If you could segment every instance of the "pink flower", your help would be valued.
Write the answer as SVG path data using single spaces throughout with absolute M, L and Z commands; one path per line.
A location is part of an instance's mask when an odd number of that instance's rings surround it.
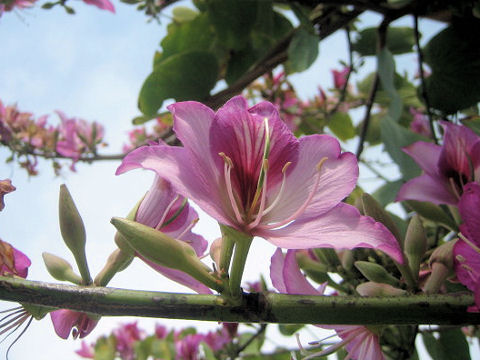
M 409 108 L 410 113 L 413 117 L 413 119 L 410 124 L 410 129 L 414 132 L 418 134 L 422 135 L 426 137 L 430 137 L 431 135 L 431 131 L 428 118 L 423 113 L 412 107 Z
M 180 339 L 175 339 L 175 343 L 176 355 L 175 360 L 200 360 L 199 351 L 199 346 L 201 342 L 205 340 L 205 336 L 201 334 L 189 334 Z
M 358 174 L 358 167 L 355 155 L 341 152 L 337 139 L 327 135 L 311 135 L 297 139 L 280 119 L 275 106 L 267 101 L 250 108 L 243 97 L 237 96 L 229 101 L 215 113 L 209 108 L 197 102 L 182 102 L 169 106 L 174 118 L 174 131 L 185 147 L 175 147 L 162 145 L 141 147 L 128 154 L 117 170 L 117 174 L 139 167 L 153 170 L 161 177 L 170 182 L 175 191 L 197 203 L 202 209 L 221 223 L 253 236 L 263 237 L 275 245 L 286 248 L 332 247 L 349 249 L 362 246 L 383 250 L 397 261 L 403 262 L 402 253 L 393 235 L 381 224 L 368 217 L 361 216 L 357 209 L 341 202 L 355 187 Z
M 332 326 L 320 325 L 316 325 L 323 328 L 335 330 L 342 341 L 337 344 L 318 353 L 312 354 L 312 358 L 327 355 L 337 350 L 341 347 L 345 347 L 349 359 L 362 360 L 384 360 L 385 358 L 380 347 L 378 335 L 374 333 L 365 326 L 347 325 L 336 325 Z M 277 249 L 271 259 L 270 274 L 272 282 L 279 292 L 291 294 L 316 295 L 323 295 L 326 285 L 326 283 L 315 289 L 306 279 L 299 269 L 296 259 L 296 251 L 290 249 L 284 257 L 281 249 Z M 309 355 L 304 359 L 310 359 Z
M 123 360 L 132 360 L 135 358 L 134 347 L 134 343 L 144 338 L 145 334 L 138 327 L 136 321 L 131 323 L 125 324 L 113 331 L 117 341 L 117 350 Z
M 103 10 L 105 10 L 115 13 L 115 9 L 112 3 L 108 0 L 83 0 L 86 4 L 93 5 Z
M 6 179 L 4 180 L 0 180 L 0 210 L 1 212 L 4 208 L 5 207 L 4 198 L 5 195 L 16 190 L 16 188 L 11 184 L 11 180 L 10 179 Z
M 397 201 L 410 200 L 427 201 L 437 204 L 443 204 L 456 205 L 462 193 L 465 184 L 480 179 L 480 137 L 466 127 L 446 122 L 441 122 L 445 132 L 443 145 L 441 146 L 426 142 L 420 141 L 408 146 L 404 150 L 422 169 L 425 173 L 420 176 L 410 180 L 402 186 L 397 196 Z
M 84 313 L 66 309 L 60 309 L 50 313 L 51 318 L 56 334 L 63 339 L 67 339 L 71 332 L 74 339 L 78 337 L 83 338 L 89 334 L 94 329 L 98 322 L 98 317 Z
M 476 183 L 469 183 L 464 187 L 464 191 L 458 204 L 459 211 L 464 222 L 460 227 L 462 235 L 453 248 L 455 270 L 458 280 L 474 293 L 476 306 L 469 308 L 469 311 L 480 311 L 480 215 L 480 185 Z
M 33 6 L 33 3 L 37 0 L 13 0 L 11 1 L 6 1 L 1 4 L 0 5 L 0 18 L 4 11 L 10 11 L 16 8 L 22 9 L 27 8 Z
M 344 67 L 341 71 L 335 70 L 336 69 L 331 70 L 333 77 L 334 83 L 334 87 L 337 89 L 341 90 L 345 86 L 347 79 L 347 77 L 350 72 L 351 71 L 349 67 Z
M 199 257 L 203 255 L 208 245 L 207 241 L 201 236 L 193 233 L 191 230 L 197 221 L 198 217 L 197 213 L 189 204 L 185 198 L 177 194 L 169 183 L 158 176 L 156 176 L 151 188 L 146 195 L 139 207 L 136 216 L 135 221 L 159 230 L 173 238 L 186 242 L 193 247 L 196 253 Z M 199 293 L 207 294 L 212 293 L 210 289 L 201 283 L 182 271 L 161 266 L 141 256 L 138 256 L 145 262 L 154 269 L 170 279 L 186 286 Z
M 26 278 L 28 274 L 28 268 L 31 264 L 30 259 L 23 253 L 15 248 L 10 244 L 0 239 L 0 275 L 4 276 L 11 275 L 20 276 L 18 277 Z
M 85 341 L 82 341 L 80 349 L 75 351 L 76 354 L 84 358 L 94 359 L 94 357 L 95 353 L 94 348 L 92 345 L 88 345 Z

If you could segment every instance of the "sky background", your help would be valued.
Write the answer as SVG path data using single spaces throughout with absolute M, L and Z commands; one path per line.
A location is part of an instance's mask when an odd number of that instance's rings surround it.
M 132 6 L 114 1 L 116 15 L 78 1 L 69 1 L 76 11 L 74 16 L 68 15 L 60 6 L 48 11 L 37 8 L 6 13 L 0 19 L 0 98 L 4 104 L 17 104 L 20 110 L 32 112 L 36 117 L 51 113 L 49 122 L 59 121 L 53 113 L 56 109 L 64 111 L 67 115 L 100 122 L 105 126 L 105 139 L 109 146 L 102 153 L 119 153 L 131 127 L 131 119 L 140 114 L 136 106 L 138 93 L 143 82 L 150 72 L 153 55 L 164 35 L 169 19 L 162 16 L 160 25 L 154 21 L 148 23 L 146 17 Z M 93 165 L 77 164 L 77 173 L 70 172 L 67 165 L 61 176 L 56 177 L 47 162 L 39 161 L 40 176 L 30 177 L 15 164 L 7 164 L 3 161 L 9 156 L 8 150 L 0 149 L 0 179 L 9 178 L 18 189 L 6 197 L 6 208 L 0 215 L 0 238 L 13 244 L 33 259 L 28 279 L 52 281 L 44 266 L 40 253 L 47 251 L 68 259 L 73 264 L 73 259 L 61 239 L 58 224 L 58 192 L 60 184 L 66 183 L 85 222 L 87 233 L 87 254 L 93 276 L 101 269 L 106 258 L 115 248 L 113 241 L 114 227 L 108 222 L 112 216 L 125 216 L 149 188 L 154 175 L 146 171 L 133 171 L 118 177 L 113 174 L 120 162 L 99 162 Z M 59 359 L 79 359 L 72 351 L 80 347 L 80 341 L 63 340 L 54 335 L 49 317 L 39 322 L 34 321 L 30 328 L 10 352 L 10 360 L 28 359 L 34 356 L 36 360 Z M 318 85 L 328 88 L 334 84 L 329 69 L 339 68 L 338 59 L 346 59 L 345 35 L 339 32 L 321 43 L 319 59 L 308 71 L 291 77 L 300 96 L 304 99 L 317 93 Z M 132 266 L 115 277 L 109 285 L 116 287 L 184 292 L 189 290 L 158 275 L 140 261 L 135 260 Z M 256 281 L 262 272 L 268 280 L 268 266 L 275 247 L 258 238 L 253 244 L 246 266 L 245 281 Z M 218 225 L 205 215 L 201 215 L 200 222 L 194 229 L 211 241 L 219 236 Z M 87 340 L 92 341 L 122 322 L 132 320 L 125 318 L 103 318 Z M 192 321 L 171 321 L 139 319 L 140 327 L 153 331 L 153 323 L 158 322 L 179 328 L 192 325 Z M 423 42 L 439 30 L 440 24 L 422 20 Z M 397 57 L 400 68 L 415 70 L 415 57 L 410 54 Z M 270 337 L 277 343 L 295 345 L 294 339 L 280 339 L 273 330 Z M 315 328 L 314 333 L 302 335 L 302 343 L 322 338 Z M 363 18 L 362 26 L 378 24 L 380 18 L 369 15 Z M 205 329 L 216 328 L 217 324 L 203 322 L 199 325 Z M 363 73 L 374 68 L 374 60 L 368 60 Z M 4 356 L 7 341 L 0 345 L 0 358 Z M 367 182 L 370 174 L 362 172 L 361 177 Z M 2 308 L 14 307 L 12 303 L 1 303 Z M 401 23 L 411 26 L 411 19 L 404 19 Z

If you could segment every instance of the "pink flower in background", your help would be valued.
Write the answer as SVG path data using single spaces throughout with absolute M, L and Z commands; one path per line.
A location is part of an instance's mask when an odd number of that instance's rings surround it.
M 88 345 L 85 341 L 82 341 L 80 349 L 75 351 L 76 354 L 84 358 L 94 359 L 94 357 L 95 353 L 94 348 L 92 345 Z
M 397 196 L 397 201 L 410 200 L 427 201 L 437 204 L 443 204 L 456 205 L 463 191 L 464 186 L 468 183 L 480 179 L 480 137 L 467 127 L 442 121 L 441 124 L 445 130 L 443 146 L 421 141 L 408 145 L 404 150 L 422 169 L 424 173 L 420 176 L 410 180 L 402 186 Z
M 365 326 L 349 325 L 336 325 L 332 326 L 322 325 L 316 325 L 323 328 L 335 330 L 342 341 L 318 353 L 313 354 L 304 358 L 307 359 L 327 355 L 337 350 L 343 346 L 348 353 L 348 359 L 361 360 L 384 360 L 385 358 L 381 350 L 378 335 L 374 333 Z M 296 261 L 296 250 L 289 250 L 285 257 L 280 249 L 277 249 L 271 259 L 270 274 L 272 282 L 276 289 L 282 293 L 304 295 L 323 295 L 326 285 L 326 283 L 315 289 L 307 280 L 301 272 Z
M 426 137 L 430 137 L 431 135 L 431 131 L 429 121 L 426 115 L 423 113 L 412 107 L 410 107 L 409 112 L 410 110 L 410 114 L 414 117 L 410 124 L 410 129 L 414 132 L 418 134 L 422 135 Z
M 142 201 L 138 209 L 136 216 L 135 221 L 159 230 L 173 238 L 178 240 L 187 242 L 195 251 L 198 256 L 203 256 L 208 244 L 202 236 L 194 234 L 191 230 L 199 218 L 196 211 L 192 208 L 184 197 L 177 194 L 169 183 L 158 176 L 156 176 L 152 186 Z M 199 293 L 207 294 L 212 292 L 209 288 L 182 271 L 161 266 L 140 256 L 139 257 L 155 270 L 174 281 L 186 286 Z
M 115 9 L 112 3 L 108 0 L 83 0 L 86 4 L 93 5 L 103 10 L 105 10 L 115 13 Z
M 331 247 L 349 249 L 357 247 L 368 247 L 382 250 L 399 262 L 403 262 L 402 253 L 393 235 L 381 224 L 368 217 L 361 216 L 357 209 L 341 201 L 354 189 L 358 176 L 358 166 L 355 156 L 350 153 L 342 153 L 338 141 L 329 135 L 311 135 L 297 139 L 280 119 L 276 106 L 266 101 L 248 109 L 245 98 L 238 96 L 229 101 L 215 113 L 209 108 L 198 102 L 182 102 L 169 106 L 174 118 L 174 131 L 185 147 L 177 147 L 161 145 L 140 147 L 127 155 L 117 170 L 117 174 L 139 167 L 153 170 L 161 177 L 169 181 L 175 191 L 197 203 L 201 208 L 221 223 L 253 236 L 263 237 L 275 245 L 286 248 L 296 248 Z
M 4 208 L 5 207 L 4 198 L 5 195 L 16 190 L 16 188 L 11 184 L 11 180 L 10 179 L 6 179 L 4 180 L 0 180 L 0 210 L 1 212 Z
M 339 71 L 335 69 L 331 70 L 333 77 L 334 83 L 334 87 L 337 89 L 342 90 L 345 85 L 347 81 L 347 77 L 350 72 L 350 67 L 344 67 L 343 69 Z
M 33 5 L 36 0 L 12 0 L 8 1 L 9 0 L 2 2 L 0 5 L 0 17 L 2 16 L 3 12 L 10 11 L 11 11 L 16 8 L 22 9 L 27 8 L 33 6 Z
M 10 244 L 0 239 L 0 275 L 4 276 L 13 275 L 21 277 L 26 278 L 28 274 L 28 268 L 31 264 L 30 259 L 23 253 L 15 248 Z
M 464 187 L 464 191 L 458 204 L 459 211 L 463 221 L 460 230 L 463 236 L 456 242 L 453 249 L 455 270 L 458 280 L 474 293 L 476 306 L 469 308 L 470 311 L 480 311 L 480 185 L 476 183 L 469 183 Z
M 67 339 L 71 333 L 73 338 L 83 338 L 89 334 L 94 329 L 98 322 L 98 318 L 88 314 L 81 312 L 65 309 L 60 309 L 50 313 L 51 318 L 56 334 L 63 339 Z
M 132 360 L 135 358 L 134 347 L 135 342 L 142 340 L 145 336 L 144 332 L 138 328 L 137 322 L 131 322 L 133 323 L 122 324 L 119 328 L 114 330 L 114 334 L 116 338 L 116 342 L 117 350 L 120 355 L 122 360 Z

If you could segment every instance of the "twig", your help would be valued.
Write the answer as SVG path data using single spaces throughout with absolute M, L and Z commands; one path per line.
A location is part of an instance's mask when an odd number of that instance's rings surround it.
M 414 13 L 414 27 L 415 39 L 418 57 L 418 63 L 421 82 L 421 95 L 424 99 L 430 128 L 432 138 L 435 144 L 438 144 L 438 141 L 436 137 L 435 130 L 433 123 L 433 119 L 432 115 L 428 96 L 426 88 L 424 72 L 423 71 L 423 53 L 421 49 L 419 38 L 418 21 L 418 16 Z

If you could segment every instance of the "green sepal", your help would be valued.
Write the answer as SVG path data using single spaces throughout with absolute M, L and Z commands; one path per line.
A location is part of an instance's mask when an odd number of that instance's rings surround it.
M 369 280 L 374 282 L 388 284 L 394 286 L 399 286 L 399 280 L 388 273 L 387 270 L 378 264 L 365 261 L 356 261 L 354 264 L 357 269 Z
M 82 285 L 82 278 L 74 272 L 72 267 L 70 263 L 62 258 L 48 252 L 44 252 L 42 255 L 47 270 L 54 279 L 61 281 L 68 281 L 77 285 Z

